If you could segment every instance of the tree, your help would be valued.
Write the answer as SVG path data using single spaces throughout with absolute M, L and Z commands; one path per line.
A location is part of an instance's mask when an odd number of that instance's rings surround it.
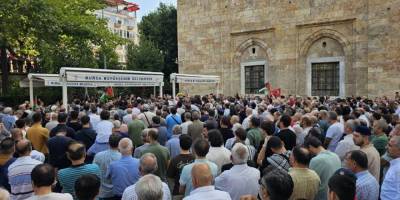
M 115 57 L 115 52 L 107 50 L 113 49 L 119 44 L 123 44 L 124 40 L 113 34 L 107 30 L 105 21 L 95 18 L 94 11 L 105 7 L 104 1 L 98 0 L 76 0 L 72 1 L 58 0 L 2 0 L 0 8 L 0 61 L 2 73 L 2 91 L 4 95 L 8 89 L 8 76 L 9 68 L 7 54 L 11 54 L 16 57 L 21 58 L 34 58 L 39 66 L 42 72 L 54 73 L 59 71 L 59 68 L 66 66 L 71 67 L 97 67 L 100 62 L 95 56 L 93 51 L 94 47 L 100 48 L 102 52 L 110 54 L 109 58 Z
M 162 68 L 164 64 L 164 58 L 162 54 L 158 48 L 151 41 L 147 40 L 141 40 L 140 45 L 130 44 L 128 46 L 128 53 L 127 68 L 131 70 L 155 71 L 161 71 Z
M 177 12 L 175 6 L 168 6 L 161 3 L 159 7 L 156 11 L 149 14 L 143 17 L 141 22 L 138 26 L 139 31 L 140 35 L 140 41 L 151 41 L 154 45 L 156 47 L 161 50 L 164 59 L 164 63 L 161 70 L 165 75 L 167 83 L 169 80 L 169 75 L 174 72 L 178 72 L 177 57 Z

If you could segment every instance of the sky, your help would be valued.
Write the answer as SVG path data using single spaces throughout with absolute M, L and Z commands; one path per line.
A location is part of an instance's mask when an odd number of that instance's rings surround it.
M 140 8 L 141 9 L 137 12 L 138 22 L 142 21 L 141 20 L 142 16 L 144 16 L 151 12 L 156 10 L 161 2 L 166 4 L 169 5 L 174 5 L 176 8 L 177 0 L 129 0 L 130 2 L 134 2 L 138 4 Z

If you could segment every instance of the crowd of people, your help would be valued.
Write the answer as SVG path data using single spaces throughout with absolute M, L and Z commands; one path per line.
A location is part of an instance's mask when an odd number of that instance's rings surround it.
M 363 97 L 340 98 L 283 96 L 276 98 L 268 97 L 223 97 L 210 94 L 203 96 L 180 96 L 174 99 L 168 96 L 147 99 L 134 96 L 115 98 L 106 102 L 75 99 L 67 108 L 58 104 L 44 106 L 43 102 L 34 106 L 24 103 L 14 108 L 0 106 L 0 199 L 59 200 L 121 200 L 169 200 L 174 199 L 197 200 L 288 200 L 400 200 L 400 99 L 398 95 L 393 99 L 385 97 L 370 99 Z

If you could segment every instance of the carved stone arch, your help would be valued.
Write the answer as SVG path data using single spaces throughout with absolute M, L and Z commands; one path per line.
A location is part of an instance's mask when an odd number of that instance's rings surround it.
M 270 48 L 268 46 L 263 40 L 256 38 L 250 38 L 242 43 L 236 48 L 235 53 L 234 59 L 236 59 L 239 63 L 240 61 L 240 57 L 242 56 L 243 52 L 247 50 L 250 47 L 254 45 L 260 46 L 266 53 L 266 59 L 269 60 L 272 56 L 272 52 Z
M 315 41 L 318 41 L 319 39 L 327 37 L 335 40 L 342 45 L 342 47 L 346 55 L 350 55 L 351 54 L 351 50 L 350 43 L 346 38 L 346 37 L 339 32 L 335 30 L 331 29 L 322 29 L 320 30 L 315 32 L 305 39 L 305 40 L 300 47 L 300 58 L 305 58 L 307 55 L 308 51 Z

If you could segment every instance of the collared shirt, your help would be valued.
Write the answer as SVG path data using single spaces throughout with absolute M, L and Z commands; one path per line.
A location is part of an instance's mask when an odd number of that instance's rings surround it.
M 106 174 L 106 177 L 111 178 L 113 186 L 113 191 L 114 195 L 121 196 L 126 188 L 131 185 L 135 184 L 139 179 L 140 178 L 139 167 L 139 160 L 130 156 L 122 156 L 120 160 L 114 161 L 110 163 L 108 170 Z
M 142 156 L 143 155 L 146 153 L 152 153 L 156 156 L 157 160 L 157 163 L 158 167 L 156 172 L 154 173 L 161 178 L 161 180 L 165 181 L 167 180 L 166 177 L 167 166 L 170 159 L 170 155 L 168 150 L 166 147 L 159 145 L 161 144 L 155 143 L 157 144 L 150 144 L 147 149 L 142 152 Z
M 58 179 L 60 184 L 63 189 L 62 190 L 63 193 L 69 193 L 76 199 L 74 186 L 77 179 L 83 175 L 88 174 L 93 174 L 99 177 L 100 178 L 101 176 L 99 167 L 95 164 L 83 164 L 79 165 L 73 166 L 58 171 Z
M 4 125 L 4 126 L 9 132 L 12 129 L 15 124 L 16 120 L 15 117 L 8 114 L 7 114 L 3 116 L 2 121 Z
M 142 152 L 146 150 L 150 144 L 148 143 L 146 143 L 142 145 L 136 148 L 135 147 L 134 153 L 134 157 L 136 158 L 140 158 L 142 154 Z
M 364 170 L 366 171 L 359 172 L 355 174 L 357 178 L 356 185 L 356 192 L 357 200 L 378 200 L 379 196 L 379 184 L 375 178 L 375 177 L 371 175 L 368 171 L 369 170 Z
M 139 146 L 143 144 L 142 138 L 141 136 L 141 132 L 146 128 L 144 123 L 140 120 L 138 119 L 136 119 L 129 122 L 128 127 L 128 133 L 129 137 L 132 141 L 134 145 L 135 146 Z
M 173 134 L 172 130 L 175 125 L 179 125 L 183 123 L 182 122 L 180 115 L 176 114 L 174 115 L 170 114 L 166 117 L 167 129 L 169 138 Z
M 343 162 L 345 158 L 345 154 L 351 151 L 355 150 L 359 150 L 360 148 L 359 146 L 355 145 L 352 134 L 347 134 L 344 138 L 344 139 L 339 142 L 335 150 L 335 153 L 338 155 L 342 162 Z
M 240 199 L 241 196 L 251 194 L 249 195 L 257 196 L 259 188 L 258 180 L 260 179 L 260 171 L 252 167 L 250 167 L 246 164 L 239 165 L 235 165 L 229 170 L 225 171 L 215 179 L 215 187 L 219 190 L 223 191 L 228 192 L 232 199 Z
M 30 156 L 24 156 L 15 160 L 8 168 L 8 178 L 11 188 L 11 199 L 14 200 L 20 200 L 25 199 L 33 195 L 33 190 L 31 180 L 31 173 L 34 167 L 37 165 L 41 164 L 41 162 L 31 158 Z
M 27 130 L 27 138 L 32 142 L 32 146 L 38 151 L 39 151 L 45 154 L 48 154 L 49 152 L 47 145 L 46 145 L 49 138 L 49 130 L 46 130 L 48 129 L 42 127 L 40 123 L 37 123 Z
M 187 121 L 181 124 L 182 131 L 182 134 L 188 134 L 188 129 L 189 125 L 193 123 L 192 121 Z
M 214 186 L 203 186 L 205 187 L 201 187 L 197 188 L 191 192 L 190 191 L 190 195 L 184 198 L 184 200 L 231 200 L 231 198 L 228 193 L 223 191 L 215 190 Z
M 122 200 L 136 200 L 138 199 L 137 194 L 135 190 L 136 184 L 130 186 L 125 189 L 122 196 Z M 167 184 L 163 182 L 162 181 L 163 198 L 163 200 L 171 200 L 171 193 Z
M 336 154 L 331 152 L 327 150 L 320 152 L 318 155 L 311 159 L 310 163 L 309 168 L 313 170 L 319 175 L 321 182 L 316 198 L 316 199 L 321 200 L 325 200 L 327 199 L 328 187 L 328 182 L 330 178 L 341 166 L 341 162 L 339 158 Z
M 231 163 L 230 156 L 231 158 L 231 152 L 227 149 L 224 147 L 210 147 L 209 151 L 206 156 L 206 158 L 210 161 L 214 163 L 218 166 L 218 173 L 220 173 L 223 165 Z
M 113 126 L 112 122 L 111 122 L 107 120 L 103 120 L 99 122 L 95 128 L 96 134 L 97 132 L 96 142 L 99 143 L 108 143 L 109 139 L 109 137 L 112 133 L 112 130 Z
M 342 123 L 337 122 L 333 124 L 328 128 L 326 135 L 326 138 L 330 138 L 331 140 L 329 144 L 328 149 L 329 150 L 333 152 L 334 152 L 342 136 L 344 131 L 344 127 Z
M 98 126 L 97 125 L 100 121 L 100 116 L 96 114 L 95 114 L 92 113 L 88 115 L 90 119 L 90 124 L 93 129 L 94 129 Z
M 168 149 L 170 153 L 170 157 L 173 158 L 178 155 L 180 154 L 180 139 L 179 141 L 180 134 L 178 135 L 173 135 L 172 138 L 167 141 L 166 146 Z
M 380 198 L 383 200 L 399 200 L 400 198 L 400 158 L 393 159 L 395 160 L 390 161 L 390 167 L 383 181 L 381 189 L 381 193 Z
M 112 161 L 115 161 L 121 159 L 121 154 L 116 150 L 108 149 L 110 150 L 102 151 L 95 155 L 93 162 L 99 166 L 101 173 L 101 184 L 99 196 L 101 198 L 113 197 L 114 196 L 112 191 L 113 187 L 112 181 L 111 178 L 107 178 L 106 175 L 109 165 Z
M 58 125 L 58 121 L 56 120 L 53 120 L 49 121 L 47 124 L 46 122 L 45 128 L 49 130 L 50 131 Z
M 379 153 L 375 148 L 371 142 L 370 144 L 361 148 L 360 150 L 367 154 L 368 162 L 368 169 L 371 174 L 375 177 L 377 181 L 379 181 L 380 175 L 380 157 Z
M 56 200 L 54 199 L 61 200 L 73 200 L 73 198 L 71 194 L 65 193 L 55 193 L 51 192 L 51 193 L 43 195 L 35 195 L 25 200 Z
M 310 169 L 306 168 L 290 168 L 289 170 L 289 174 L 292 178 L 294 185 L 293 192 L 290 198 L 291 200 L 304 199 L 314 199 L 318 191 L 321 182 L 319 177 L 317 173 L 314 171 Z
M 218 172 L 218 168 L 216 164 L 207 160 L 208 159 L 196 159 L 193 163 L 186 165 L 182 170 L 182 171 L 179 182 L 181 186 L 185 186 L 185 196 L 188 196 L 193 189 L 192 186 L 192 179 L 191 172 L 194 165 L 195 164 L 200 163 L 204 163 L 208 164 L 209 167 L 214 178 L 217 176 Z

